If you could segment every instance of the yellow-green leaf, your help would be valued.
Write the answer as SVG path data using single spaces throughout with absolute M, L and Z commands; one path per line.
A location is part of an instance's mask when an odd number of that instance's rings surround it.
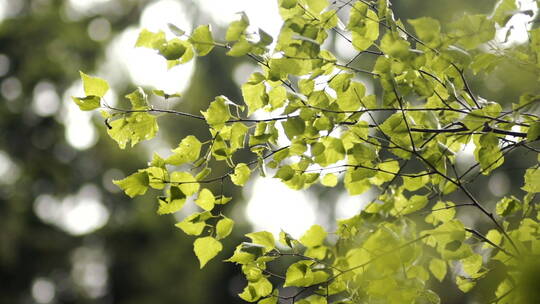
M 325 238 L 326 238 L 327 234 L 323 227 L 319 225 L 313 225 L 300 239 L 300 241 L 304 246 L 309 247 L 313 247 L 318 246 L 323 244 Z
M 176 224 L 175 226 L 183 230 L 186 234 L 190 235 L 194 235 L 196 236 L 201 234 L 206 226 L 206 220 L 211 218 L 211 213 L 207 211 L 193 214 L 187 217 L 182 221 Z
M 203 268 L 206 264 L 206 263 L 212 259 L 221 251 L 223 247 L 221 243 L 217 240 L 212 237 L 203 237 L 195 240 L 194 245 L 194 252 L 198 259 L 200 263 L 200 268 Z
M 224 123 L 229 120 L 230 116 L 230 112 L 228 104 L 229 100 L 224 96 L 217 96 L 213 102 L 211 102 L 210 106 L 207 111 L 202 113 L 208 123 L 212 126 L 216 125 L 220 125 Z
M 178 166 L 183 164 L 196 161 L 199 157 L 202 145 L 200 141 L 193 135 L 189 135 L 182 140 L 177 148 L 173 150 L 174 154 L 167 158 L 166 161 L 169 164 Z
M 138 195 L 143 195 L 147 191 L 149 184 L 149 178 L 147 173 L 143 171 L 139 171 L 121 180 L 113 180 L 113 183 L 120 187 L 126 194 L 132 198 Z
M 199 190 L 200 186 L 200 185 L 194 177 L 190 173 L 186 172 L 174 172 L 170 174 L 171 183 L 179 185 L 178 186 L 182 192 L 186 194 L 186 196 L 190 196 L 194 194 Z
M 186 196 L 178 187 L 172 186 L 169 190 L 169 196 L 163 199 L 159 199 L 159 205 L 157 213 L 161 215 L 174 213 L 180 210 L 184 205 L 186 201 Z
M 80 75 L 82 79 L 84 91 L 87 96 L 94 96 L 103 97 L 107 91 L 108 91 L 109 87 L 108 83 L 104 80 L 100 78 L 90 76 L 80 71 Z
M 252 241 L 253 243 L 261 245 L 265 247 L 265 251 L 269 251 L 273 249 L 275 246 L 275 240 L 273 234 L 267 231 L 259 231 L 261 232 L 257 232 L 246 234 L 247 238 L 248 236 Z
M 222 239 L 226 237 L 232 232 L 234 226 L 234 222 L 231 218 L 224 217 L 223 219 L 219 220 L 217 224 L 216 225 L 216 229 L 217 239 Z
M 196 49 L 198 56 L 204 56 L 208 54 L 213 48 L 215 43 L 209 25 L 201 25 L 194 30 L 191 37 L 190 36 L 190 41 Z
M 334 187 L 337 185 L 338 181 L 337 175 L 330 173 L 328 174 L 327 174 L 322 178 L 321 183 L 322 184 L 325 186 L 330 187 Z
M 242 186 L 246 183 L 250 176 L 251 172 L 250 168 L 244 163 L 240 163 L 236 165 L 233 175 L 232 173 L 230 176 L 231 180 L 235 185 Z
M 207 211 L 209 211 L 213 209 L 214 208 L 215 198 L 212 192 L 204 187 L 199 193 L 199 195 L 195 202 L 198 206 Z
M 440 259 L 434 258 L 432 260 L 431 258 L 429 265 L 429 269 L 433 275 L 437 278 L 437 280 L 441 281 L 445 278 L 447 271 L 447 265 L 445 261 Z
M 97 96 L 87 96 L 85 97 L 72 97 L 72 99 L 79 107 L 82 111 L 90 111 L 99 108 L 101 104 L 100 103 L 100 98 Z

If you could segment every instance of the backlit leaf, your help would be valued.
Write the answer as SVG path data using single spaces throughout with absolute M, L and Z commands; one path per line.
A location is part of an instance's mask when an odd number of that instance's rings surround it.
M 216 226 L 216 231 L 217 237 L 218 239 L 222 239 L 226 237 L 231 233 L 234 226 L 234 222 L 231 218 L 224 217 L 223 219 L 219 220 Z
M 195 254 L 199 260 L 200 264 L 200 268 L 203 268 L 209 260 L 213 259 L 223 248 L 221 243 L 217 240 L 211 237 L 203 237 L 195 240 L 194 245 L 194 250 Z
M 253 243 L 258 244 L 259 244 L 265 247 L 265 251 L 269 251 L 275 247 L 275 240 L 273 234 L 269 232 L 265 231 L 259 231 L 261 232 L 257 232 L 246 234 L 247 238 L 248 236 L 252 241 Z
M 145 194 L 148 188 L 149 184 L 149 178 L 147 172 L 141 171 L 132 174 L 129 176 L 121 180 L 113 180 L 113 183 L 120 187 L 126 194 L 132 198 L 136 196 Z
M 211 125 L 219 125 L 229 120 L 230 116 L 229 106 L 227 104 L 228 99 L 224 96 L 218 96 L 215 100 L 211 102 L 210 106 L 207 111 L 202 113 L 207 121 Z
M 250 168 L 244 163 L 240 163 L 236 165 L 233 175 L 232 173 L 231 176 L 230 174 L 231 180 L 235 185 L 242 186 L 246 183 L 250 176 L 251 172 Z
M 212 50 L 214 46 L 214 42 L 211 31 L 209 25 L 201 25 L 194 30 L 190 38 L 190 42 L 192 43 L 196 50 L 198 56 L 204 56 L 208 54 Z
M 432 260 L 431 258 L 429 265 L 429 269 L 434 276 L 441 282 L 442 282 L 446 275 L 447 271 L 447 265 L 445 261 L 440 259 L 434 258 Z
M 325 230 L 319 225 L 313 225 L 300 239 L 300 241 L 304 246 L 309 247 L 313 247 L 318 246 L 323 244 L 324 239 L 325 239 L 327 234 Z
M 84 91 L 87 96 L 92 96 L 103 97 L 107 91 L 108 91 L 109 87 L 108 83 L 104 80 L 100 78 L 90 76 L 82 72 L 80 72 L 80 77 L 81 75 Z
M 178 166 L 187 163 L 196 161 L 199 157 L 202 145 L 200 141 L 193 135 L 189 135 L 183 139 L 180 143 L 178 147 L 173 150 L 174 154 L 168 157 L 165 161 L 169 164 Z
M 215 198 L 211 191 L 205 188 L 199 192 L 199 196 L 198 197 L 195 201 L 198 206 L 207 211 L 209 211 L 213 209 L 214 208 Z
M 187 217 L 183 220 L 175 225 L 177 227 L 183 230 L 186 234 L 190 235 L 194 235 L 196 236 L 201 234 L 206 226 L 206 222 L 205 221 L 211 217 L 210 212 L 206 211 L 207 212 L 197 213 L 193 214 Z
M 79 107 L 82 111 L 90 111 L 99 108 L 101 104 L 100 99 L 98 96 L 89 96 L 85 97 L 72 97 L 72 99 Z

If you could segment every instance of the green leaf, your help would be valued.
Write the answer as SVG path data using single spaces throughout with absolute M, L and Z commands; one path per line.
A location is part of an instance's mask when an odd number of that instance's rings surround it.
M 482 174 L 487 175 L 492 171 L 504 163 L 504 157 L 499 146 L 499 138 L 495 134 L 491 133 L 487 133 L 480 136 L 474 136 L 474 142 L 476 146 L 474 153 L 476 160 L 480 163 L 482 170 Z
M 178 187 L 172 186 L 169 190 L 169 196 L 164 199 L 162 198 L 159 199 L 159 205 L 157 213 L 161 215 L 174 213 L 182 209 L 186 201 L 186 195 Z
M 84 91 L 87 96 L 96 96 L 101 98 L 105 95 L 109 88 L 109 87 L 108 83 L 104 80 L 100 78 L 87 75 L 81 71 L 80 72 L 80 77 L 81 75 Z
M 121 180 L 113 180 L 113 183 L 121 188 L 128 196 L 132 198 L 136 196 L 145 194 L 148 188 L 149 184 L 149 178 L 147 173 L 143 171 L 138 172 L 134 173 L 127 177 Z
M 234 226 L 234 222 L 231 218 L 223 217 L 223 219 L 219 220 L 216 226 L 216 229 L 217 239 L 222 239 L 228 236 L 232 231 Z
M 145 110 L 149 109 L 147 100 L 147 96 L 145 92 L 140 87 L 136 89 L 136 90 L 129 94 L 125 96 L 128 100 L 129 98 L 132 108 L 132 110 Z
M 262 46 L 266 46 L 270 45 L 273 41 L 273 37 L 263 30 L 259 28 L 258 32 L 259 34 L 259 41 L 257 44 L 257 45 Z
M 173 150 L 173 155 L 169 156 L 166 160 L 167 164 L 179 166 L 180 165 L 196 161 L 199 157 L 202 145 L 200 141 L 193 135 L 189 135 L 183 139 L 180 143 L 178 147 Z
M 313 225 L 300 239 L 300 241 L 304 246 L 309 247 L 313 247 L 317 246 L 322 245 L 327 235 L 326 231 L 319 225 Z
M 90 111 L 99 108 L 101 104 L 100 102 L 100 98 L 97 96 L 87 96 L 85 97 L 72 97 L 72 99 L 79 107 L 82 111 Z
M 461 276 L 457 276 L 456 279 L 456 283 L 458 287 L 461 291 L 466 293 L 467 292 L 471 290 L 475 285 L 476 283 L 472 279 Z
M 244 163 L 240 163 L 236 165 L 233 175 L 232 173 L 230 176 L 231 180 L 235 185 L 240 186 L 244 186 L 245 184 L 248 180 L 250 176 L 251 172 L 250 168 Z
M 500 0 L 492 15 L 492 20 L 496 22 L 499 26 L 503 27 L 509 20 L 514 14 L 514 13 L 518 8 L 516 4 L 516 0 Z
M 153 138 L 158 131 L 158 127 L 156 117 L 144 112 L 137 113 L 133 113 L 128 115 L 124 118 L 117 119 L 109 123 L 110 128 L 107 131 L 110 137 L 116 141 L 121 149 L 125 148 L 128 142 L 131 142 L 132 147 L 142 140 L 147 140 Z
M 363 98 L 365 94 L 366 88 L 361 82 L 351 81 L 348 85 L 346 90 L 342 92 L 338 91 L 337 93 L 338 97 L 336 102 L 341 110 L 346 111 L 353 111 L 358 110 L 363 104 L 367 107 L 374 106 L 370 104 L 366 104 Z
M 327 299 L 325 296 L 317 295 L 316 294 L 305 298 L 295 303 L 300 304 L 328 304 Z
M 356 169 L 348 169 L 345 175 L 344 182 L 345 187 L 350 195 L 358 195 L 363 193 L 371 188 L 371 184 L 368 178 L 373 176 L 376 171 L 362 168 Z
M 199 195 L 195 202 L 198 206 L 207 211 L 213 210 L 215 202 L 215 198 L 212 192 L 204 187 L 199 193 Z
M 271 104 L 271 109 L 274 110 L 280 108 L 284 105 L 287 98 L 287 92 L 285 88 L 281 86 L 278 86 L 271 89 L 268 94 L 269 102 L 270 106 Z
M 248 41 L 244 38 L 240 39 L 242 40 L 237 41 L 227 53 L 226 53 L 228 56 L 237 57 L 243 56 L 247 54 L 252 51 L 254 46 Z
M 503 235 L 498 230 L 494 229 L 492 229 L 486 234 L 486 238 L 496 245 L 500 245 L 503 239 Z M 493 248 L 493 246 L 488 243 L 484 243 L 484 248 Z
M 434 276 L 438 281 L 442 282 L 446 275 L 447 271 L 447 263 L 443 260 L 435 258 L 433 258 L 432 260 L 431 258 L 429 265 L 429 269 Z
M 420 210 L 426 206 L 428 202 L 428 200 L 427 196 L 423 195 L 413 195 L 410 199 L 402 201 L 397 201 L 396 204 L 395 208 L 397 209 L 400 214 L 404 215 L 412 213 L 416 211 Z
M 246 301 L 250 302 L 254 302 L 261 298 L 269 295 L 272 291 L 272 285 L 268 279 L 262 277 L 256 281 L 250 281 L 243 291 L 243 292 L 239 294 L 239 297 Z
M 211 172 L 212 171 L 211 168 L 207 167 L 206 167 L 198 173 L 195 177 L 195 178 L 197 181 L 201 181 L 208 176 Z
M 194 30 L 190 38 L 190 41 L 196 49 L 198 56 L 204 56 L 208 54 L 214 47 L 215 43 L 209 25 L 201 25 Z
M 385 160 L 377 165 L 377 167 L 380 171 L 377 172 L 375 176 L 370 179 L 370 182 L 374 184 L 375 185 L 381 185 L 385 182 L 388 182 L 393 180 L 398 172 L 399 172 L 400 168 L 399 162 L 395 160 Z
M 323 138 L 318 144 L 313 147 L 315 148 L 322 149 L 322 153 L 317 153 L 314 160 L 318 164 L 322 166 L 328 166 L 337 162 L 344 159 L 345 155 L 345 150 L 343 146 L 343 141 L 337 138 L 328 136 Z
M 330 174 L 326 174 L 323 178 L 322 177 L 321 184 L 328 187 L 334 187 L 337 185 L 338 181 L 338 179 L 336 175 L 331 173 Z
M 417 35 L 417 37 L 429 46 L 435 48 L 439 46 L 441 42 L 441 32 L 440 34 L 441 27 L 439 21 L 435 19 L 428 17 L 422 17 L 417 19 L 407 20 L 413 27 Z
M 224 96 L 217 96 L 215 100 L 211 102 L 210 106 L 207 111 L 202 113 L 208 123 L 212 126 L 222 125 L 224 123 L 231 117 L 228 104 L 226 103 L 231 102 Z
M 540 139 L 540 121 L 539 121 L 531 124 L 530 128 L 528 129 L 527 136 L 527 140 L 530 141 L 536 141 L 534 140 Z
M 392 33 L 386 33 L 383 38 L 380 46 L 382 51 L 392 57 L 399 58 L 405 58 L 411 54 L 409 50 L 410 44 L 399 36 Z
M 226 33 L 225 39 L 228 41 L 236 41 L 240 39 L 244 34 L 244 32 L 248 26 L 249 24 L 249 20 L 247 16 L 243 11 L 241 14 L 241 19 L 236 21 L 233 21 L 229 26 Z
M 456 203 L 439 201 L 432 207 L 432 213 L 426 217 L 426 222 L 434 224 L 444 223 L 450 221 L 455 217 L 456 211 L 454 207 Z
M 444 223 L 435 228 L 436 229 L 431 230 L 430 235 L 439 245 L 444 246 L 451 242 L 457 241 L 462 242 L 465 238 L 465 230 L 463 224 L 459 220 L 455 219 Z
M 293 248 L 295 243 L 297 243 L 297 241 L 288 233 L 282 230 L 281 229 L 279 236 L 279 242 L 284 245 L 288 246 L 289 248 Z
M 469 276 L 473 276 L 474 277 L 480 270 L 482 266 L 483 260 L 482 256 L 479 254 L 473 254 L 462 260 L 461 261 L 463 265 L 463 269 Z
M 286 275 L 286 279 L 284 285 L 284 287 L 294 286 L 299 287 L 306 287 L 312 285 L 314 277 L 310 267 L 312 263 L 311 261 L 302 261 L 292 264 L 287 270 Z
M 194 252 L 199 260 L 201 270 L 205 266 L 207 262 L 214 258 L 223 248 L 221 243 L 217 240 L 211 237 L 203 237 L 195 240 L 194 245 Z
M 279 304 L 278 302 L 279 296 L 278 298 L 277 292 L 276 294 L 263 299 L 259 300 L 258 304 Z
M 493 21 L 488 19 L 485 15 L 479 15 L 465 14 L 464 16 L 450 25 L 451 30 L 449 36 L 466 49 L 473 49 L 477 47 L 481 44 L 489 41 L 493 39 L 495 35 L 495 25 Z
M 167 99 L 175 97 L 179 97 L 178 98 L 182 96 L 180 92 L 169 94 L 162 90 L 152 90 L 152 93 L 156 95 L 157 96 L 163 97 L 163 98 Z
M 409 191 L 415 191 L 425 186 L 429 183 L 430 179 L 428 175 L 427 175 L 416 177 L 402 176 L 404 189 L 405 188 Z M 419 172 L 419 174 L 427 173 L 424 170 L 423 172 Z
M 197 236 L 201 234 L 206 226 L 206 220 L 211 218 L 211 213 L 207 211 L 200 213 L 195 213 L 187 217 L 182 221 L 174 225 L 183 230 L 185 234 Z
M 497 65 L 501 62 L 502 58 L 494 54 L 490 53 L 482 53 L 477 55 L 471 63 L 471 68 L 474 74 L 476 74 L 482 71 L 488 73 L 486 72 L 490 72 L 497 67 Z
M 245 139 L 245 138 L 248 133 L 248 127 L 242 123 L 238 122 L 232 123 L 231 130 L 230 143 L 230 147 L 232 151 L 235 151 L 244 147 Z
M 323 282 L 328 278 L 328 274 L 323 271 L 314 271 L 310 268 L 313 264 L 313 261 L 307 261 L 303 260 L 295 263 L 289 266 L 286 273 L 286 278 L 285 282 L 283 286 L 286 287 L 292 286 L 301 287 L 305 287 L 317 284 Z
M 156 33 L 151 32 L 146 29 L 143 29 L 139 34 L 138 38 L 135 45 L 137 47 L 144 47 L 148 48 L 157 49 L 163 44 L 166 43 L 166 39 L 165 34 L 162 30 Z
M 358 51 L 363 51 L 369 48 L 378 37 L 379 35 L 379 19 L 376 13 L 368 7 L 365 3 L 359 1 L 354 3 L 354 6 L 351 12 L 347 29 L 351 31 L 352 35 L 352 41 L 354 48 Z
M 170 178 L 170 182 L 173 184 L 177 184 L 180 189 L 186 196 L 190 196 L 194 194 L 199 191 L 200 185 L 194 177 L 190 173 L 186 172 L 177 172 L 179 171 L 171 173 Z
M 261 245 L 265 247 L 265 252 L 272 250 L 275 246 L 275 240 L 273 234 L 269 232 L 265 231 L 259 231 L 261 232 L 257 232 L 246 234 L 247 238 L 248 236 L 252 241 L 253 243 Z
M 294 168 L 293 170 L 292 167 L 288 165 L 283 165 L 285 166 L 280 167 L 276 173 L 274 177 L 274 178 L 278 178 L 285 182 L 293 178 L 295 174 Z
M 328 0 L 306 0 L 306 1 L 311 12 L 318 14 L 323 10 L 329 6 Z
M 244 248 L 242 243 L 236 247 L 234 254 L 228 259 L 224 261 L 229 262 L 231 262 L 239 264 L 246 264 L 250 263 L 255 260 L 255 255 L 249 253 L 242 250 Z
M 146 169 L 143 170 L 148 173 L 149 179 L 149 186 L 155 189 L 163 189 L 165 186 L 166 181 L 169 179 L 168 176 L 168 171 L 163 167 L 157 167 L 151 166 Z
M 312 70 L 311 60 L 300 60 L 288 58 L 275 58 L 269 60 L 269 66 L 272 73 L 279 76 L 280 79 L 286 78 L 287 74 L 299 76 L 309 74 Z
M 174 34 L 179 37 L 184 35 L 185 33 L 186 32 L 175 25 L 171 23 L 168 23 L 167 25 L 169 29 Z
M 248 115 L 251 115 L 252 113 L 266 105 L 268 102 L 268 97 L 266 93 L 266 88 L 263 82 L 256 83 L 248 82 L 243 84 L 241 88 L 244 101 L 248 107 Z
M 296 136 L 302 135 L 304 133 L 305 129 L 305 122 L 302 118 L 298 117 L 292 117 L 282 122 L 282 125 L 284 129 L 286 136 L 291 140 Z
M 531 169 L 527 169 L 524 177 L 525 181 L 524 180 L 524 185 L 521 189 L 528 192 L 533 193 L 539 193 L 540 191 L 540 168 L 529 168 Z
M 502 217 L 507 216 L 515 212 L 516 211 L 521 209 L 521 202 L 516 198 L 512 196 L 510 197 L 505 197 L 500 200 L 497 204 L 496 207 L 496 211 L 497 215 L 502 216 Z
M 176 60 L 180 58 L 185 54 L 187 50 L 187 46 L 186 45 L 182 40 L 175 38 L 159 46 L 158 50 L 159 52 L 165 59 L 170 60 Z

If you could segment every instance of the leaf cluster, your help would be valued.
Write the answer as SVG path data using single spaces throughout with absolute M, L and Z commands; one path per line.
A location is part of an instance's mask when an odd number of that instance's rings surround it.
M 407 21 L 407 26 L 394 16 L 388 1 L 278 0 L 279 11 L 284 23 L 276 40 L 263 31 L 251 32 L 246 14 L 229 25 L 223 42 L 216 42 L 209 25 L 200 26 L 189 35 L 175 28 L 178 37 L 168 40 L 163 32 L 142 31 L 135 46 L 153 49 L 173 66 L 204 56 L 215 49 L 224 49 L 230 57 L 246 56 L 260 67 L 241 88 L 243 101 L 233 101 L 218 95 L 200 115 L 152 107 L 141 88 L 128 95 L 131 108 L 114 108 L 104 103 L 102 98 L 108 87 L 105 81 L 82 74 L 86 97 L 73 98 L 82 110 L 104 109 L 109 135 L 123 148 L 154 137 L 158 129 L 156 114 L 168 114 L 187 119 L 197 119 L 208 128 L 209 141 L 190 135 L 182 139 L 168 158 L 155 155 L 149 166 L 115 183 L 131 197 L 144 194 L 150 189 L 158 190 L 158 214 L 177 213 L 191 196 L 200 210 L 175 225 L 189 235 L 196 236 L 194 251 L 202 268 L 222 250 L 221 240 L 231 233 L 235 222 L 222 214 L 219 207 L 232 199 L 209 190 L 208 184 L 229 182 L 243 187 L 254 172 L 278 179 L 292 189 L 303 190 L 317 184 L 327 187 L 342 185 L 350 195 L 359 195 L 373 188 L 378 194 L 363 210 L 349 219 L 338 221 L 332 239 L 322 226 L 314 225 L 299 240 L 282 231 L 278 242 L 270 232 L 247 233 L 249 240 L 237 246 L 233 256 L 225 260 L 240 265 L 248 284 L 239 296 L 246 301 L 267 304 L 290 300 L 294 303 L 440 303 L 439 297 L 431 288 L 434 281 L 452 280 L 462 292 L 469 292 L 482 280 L 498 280 L 489 299 L 501 303 L 518 303 L 525 298 L 520 289 L 525 276 L 521 266 L 524 261 L 533 261 L 540 253 L 540 214 L 535 200 L 540 189 L 540 169 L 538 161 L 524 172 L 523 196 L 502 197 L 493 211 L 470 192 L 467 184 L 500 168 L 513 150 L 539 152 L 534 146 L 540 138 L 540 120 L 534 110 L 540 98 L 532 93 L 525 93 L 507 109 L 498 101 L 488 101 L 477 95 L 467 80 L 469 70 L 475 74 L 489 73 L 504 57 L 517 55 L 511 50 L 501 53 L 485 49 L 493 41 L 498 26 L 504 26 L 516 9 L 515 1 L 501 1 L 492 15 L 466 15 L 444 28 L 433 18 L 425 17 Z M 357 53 L 356 58 L 370 58 L 370 69 L 357 69 L 352 62 L 343 62 L 324 46 L 331 34 L 346 40 Z M 540 30 L 532 29 L 530 43 L 520 48 L 519 59 L 540 68 Z M 464 224 L 456 214 L 457 208 L 466 208 L 491 225 L 481 232 Z M 462 149 L 473 145 L 475 163 L 463 171 L 458 170 Z M 213 174 L 212 162 L 223 162 L 230 169 L 225 173 Z M 283 274 L 272 272 L 273 261 L 284 261 L 288 266 Z M 375 94 L 367 89 L 364 80 L 367 75 L 378 86 Z M 272 118 L 258 119 L 251 115 L 259 111 L 271 112 Z M 237 154 L 247 152 L 252 154 L 252 161 L 238 161 Z M 292 296 L 281 296 L 282 289 L 290 287 L 298 291 Z M 451 201 L 451 193 L 460 193 L 467 201 Z M 491 274 L 501 269 L 506 275 L 493 279 Z M 349 11 L 348 20 L 342 20 L 340 11 Z M 156 95 L 169 98 L 158 91 Z

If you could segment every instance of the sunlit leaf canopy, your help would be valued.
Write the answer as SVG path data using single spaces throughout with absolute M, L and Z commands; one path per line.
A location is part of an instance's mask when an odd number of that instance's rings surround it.
M 154 155 L 148 167 L 116 182 L 131 198 L 154 188 L 160 193 L 158 214 L 179 212 L 188 197 L 198 196 L 195 202 L 201 209 L 176 225 L 189 235 L 195 235 L 194 250 L 202 268 L 223 249 L 221 241 L 229 232 L 233 221 L 224 215 L 222 206 L 228 202 L 222 190 L 225 183 L 243 186 L 254 173 L 278 179 L 298 192 L 320 184 L 326 187 L 343 186 L 351 197 L 375 189 L 377 195 L 357 215 L 338 221 L 330 237 L 327 229 L 315 224 L 297 240 L 283 231 L 279 245 L 272 233 L 265 231 L 246 234 L 250 241 L 239 244 L 229 261 L 240 265 L 248 284 L 238 296 L 247 302 L 272 303 L 284 302 L 313 303 L 440 303 L 440 298 L 431 288 L 434 280 L 450 280 L 463 293 L 484 290 L 474 296 L 486 301 L 505 303 L 527 303 L 539 299 L 527 280 L 539 273 L 537 258 L 540 247 L 537 201 L 538 183 L 538 96 L 525 90 L 513 101 L 490 99 L 477 93 L 469 81 L 470 73 L 487 77 L 501 61 L 524 67 L 538 81 L 538 30 L 531 26 L 528 43 L 511 47 L 497 41 L 496 34 L 517 13 L 515 1 L 500 1 L 492 14 L 466 14 L 443 26 L 436 18 L 424 17 L 403 21 L 395 16 L 388 1 L 279 0 L 278 5 L 283 24 L 277 37 L 251 30 L 249 16 L 243 13 L 231 23 L 221 39 L 207 26 L 197 27 L 191 34 L 177 31 L 178 37 L 169 38 L 161 31 L 142 30 L 135 46 L 151 49 L 167 60 L 169 68 L 222 49 L 230 57 L 247 57 L 259 66 L 241 87 L 243 100 L 232 100 L 223 95 L 217 96 L 201 114 L 155 107 L 140 89 L 127 96 L 131 106 L 111 106 L 102 100 L 100 104 L 111 136 L 122 148 L 156 136 L 158 117 L 173 116 L 185 120 L 197 120 L 209 131 L 205 137 L 186 136 L 172 153 L 183 152 L 181 157 Z M 530 155 L 527 167 L 520 169 L 524 179 L 518 196 L 502 197 L 494 209 L 470 191 L 469 183 L 494 173 L 519 150 Z M 357 53 L 351 61 L 344 61 L 324 45 L 333 32 Z M 466 209 L 482 220 L 482 227 L 475 227 L 455 214 L 456 210 Z M 83 87 L 101 92 L 104 80 L 83 75 Z M 460 151 L 472 146 L 474 161 L 463 168 Z M 98 95 L 88 94 L 74 100 L 83 111 L 91 107 L 82 101 Z M 269 118 L 257 118 L 257 112 L 270 112 Z M 375 90 L 367 87 L 365 78 L 372 79 Z M 274 269 L 276 262 L 286 266 L 286 270 Z M 353 62 L 365 60 L 360 68 Z M 207 185 L 222 185 L 209 190 Z

